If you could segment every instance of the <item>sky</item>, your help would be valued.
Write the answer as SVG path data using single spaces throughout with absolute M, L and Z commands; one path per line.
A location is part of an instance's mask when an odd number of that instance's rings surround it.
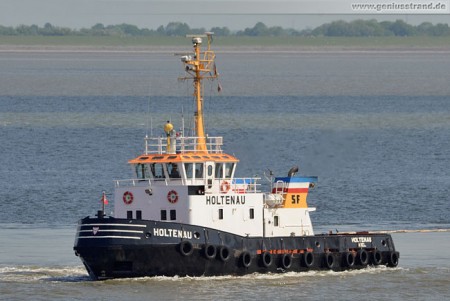
M 132 24 L 142 28 L 156 29 L 159 25 L 166 25 L 170 22 L 185 22 L 192 28 L 228 27 L 232 30 L 238 30 L 254 26 L 259 20 L 269 26 L 278 26 L 297 29 L 313 28 L 327 22 L 337 20 L 376 19 L 380 21 L 401 19 L 411 24 L 417 25 L 425 21 L 436 23 L 450 23 L 450 0 L 267 0 L 263 1 L 251 0 L 0 0 L 0 25 L 7 26 L 30 25 L 35 24 L 41 26 L 48 22 L 55 26 L 77 29 L 91 27 L 98 23 L 109 25 L 125 23 Z M 444 5 L 444 8 L 430 10 L 410 9 L 386 10 L 382 12 L 372 10 L 363 12 L 352 9 L 351 5 L 356 3 L 383 4 L 425 3 L 433 5 Z

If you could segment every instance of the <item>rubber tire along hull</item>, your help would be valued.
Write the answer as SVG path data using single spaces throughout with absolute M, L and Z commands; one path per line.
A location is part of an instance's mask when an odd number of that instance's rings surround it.
M 243 275 L 253 273 L 276 273 L 289 271 L 328 270 L 338 271 L 363 268 L 369 264 L 376 265 L 380 264 L 394 267 L 398 265 L 399 254 L 395 249 L 391 235 L 362 232 L 354 234 L 327 234 L 311 236 L 275 237 L 245 237 L 209 228 L 169 222 L 107 218 L 93 218 L 87 217 L 79 221 L 74 248 L 76 255 L 80 257 L 92 279 L 100 279 L 151 276 L 198 276 Z M 369 258 L 368 262 L 362 262 L 357 258 L 365 250 Z M 349 266 L 347 257 L 349 252 L 355 257 L 354 264 Z M 376 262 L 372 259 L 375 252 L 381 253 L 381 261 Z M 271 263 L 267 264 L 268 257 L 263 253 L 271 254 Z M 262 262 L 265 255 L 266 263 Z

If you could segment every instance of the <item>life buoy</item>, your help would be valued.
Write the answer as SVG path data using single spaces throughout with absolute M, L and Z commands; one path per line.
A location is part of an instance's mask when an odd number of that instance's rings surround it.
M 223 181 L 220 186 L 220 189 L 222 193 L 227 193 L 230 189 L 230 185 L 227 181 Z
M 372 254 L 372 262 L 374 266 L 379 265 L 381 264 L 383 259 L 382 254 L 379 250 L 374 250 Z
M 261 255 L 261 261 L 263 266 L 267 268 L 270 267 L 273 261 L 272 256 L 269 252 L 263 252 Z
M 167 196 L 167 200 L 171 203 L 173 204 L 177 202 L 178 200 L 178 195 L 176 191 L 174 190 L 172 190 L 168 192 Z
M 345 254 L 344 252 L 343 258 L 344 264 L 348 267 L 353 267 L 355 262 L 355 257 L 353 253 L 351 252 L 346 252 Z
M 391 252 L 389 257 L 388 258 L 388 266 L 391 267 L 396 267 L 398 265 L 399 259 L 399 253 L 397 252 Z
M 134 197 L 132 193 L 130 191 L 126 191 L 123 195 L 123 201 L 126 205 L 130 205 L 133 201 Z
M 325 265 L 328 269 L 332 269 L 334 265 L 334 257 L 332 253 L 325 253 L 324 257 L 324 261 Z
M 180 253 L 184 256 L 190 256 L 193 252 L 193 246 L 191 242 L 189 241 L 182 241 L 179 245 L 179 249 Z
M 225 262 L 229 260 L 230 256 L 230 252 L 228 248 L 229 247 L 224 246 L 220 246 L 218 252 L 219 257 L 221 261 Z
M 359 264 L 363 265 L 361 266 L 366 266 L 369 262 L 369 258 L 368 253 L 365 249 L 363 249 L 358 252 L 358 258 Z
M 251 265 L 251 261 L 252 259 L 250 253 L 246 251 L 245 251 L 241 254 L 240 261 L 243 267 L 247 268 Z
M 283 255 L 281 259 L 281 267 L 286 270 L 290 268 L 292 264 L 292 256 L 289 254 L 283 254 Z
M 215 246 L 210 244 L 205 244 L 203 249 L 204 255 L 206 258 L 211 260 L 212 259 L 216 257 L 217 251 Z
M 314 265 L 314 254 L 311 252 L 307 252 L 303 254 L 303 262 L 305 267 L 310 268 Z

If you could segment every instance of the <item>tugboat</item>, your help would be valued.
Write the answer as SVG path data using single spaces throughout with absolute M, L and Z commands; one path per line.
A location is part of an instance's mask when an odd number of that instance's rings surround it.
M 195 137 L 186 137 L 183 132 L 176 132 L 170 122 L 165 123 L 162 137 L 145 137 L 145 146 L 143 154 L 129 161 L 134 171 L 133 179 L 115 180 L 114 205 L 114 216 L 106 216 L 104 206 L 107 198 L 102 198 L 103 208 L 93 217 L 85 217 L 78 222 L 74 251 L 80 258 L 92 279 L 99 280 L 114 278 L 153 276 L 198 276 L 243 275 L 253 273 L 266 273 L 301 272 L 313 270 L 328 270 L 339 271 L 364 268 L 369 265 L 394 267 L 398 265 L 399 255 L 390 234 L 363 232 L 314 234 L 310 214 L 316 208 L 308 207 L 307 195 L 315 186 L 319 178 L 311 176 L 297 176 L 298 168 L 292 168 L 286 177 L 271 177 L 270 190 L 263 192 L 259 177 L 240 178 L 234 177 L 239 159 L 223 151 L 223 137 L 208 137 L 204 130 L 202 81 L 218 79 L 218 74 L 215 67 L 215 53 L 211 50 L 212 32 L 201 35 L 189 36 L 193 43 L 193 53 L 181 56 L 186 75 L 180 79 L 193 81 L 196 110 L 194 115 Z M 206 50 L 201 49 L 206 38 Z

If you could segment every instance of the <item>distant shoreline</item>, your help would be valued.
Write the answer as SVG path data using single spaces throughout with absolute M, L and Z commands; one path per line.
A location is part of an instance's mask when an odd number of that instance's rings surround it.
M 443 53 L 450 54 L 450 47 L 400 47 L 370 47 L 364 46 L 360 47 L 326 46 L 317 46 L 313 47 L 309 46 L 220 46 L 216 48 L 216 53 L 306 53 L 398 53 Z M 171 53 L 186 51 L 186 47 L 174 46 L 81 46 L 27 45 L 0 45 L 0 53 L 144 53 Z
M 413 37 L 255 37 L 215 37 L 214 42 L 214 49 L 219 53 L 269 53 L 273 52 L 280 53 L 334 52 L 441 52 L 446 53 L 450 52 L 450 37 L 435 37 L 415 36 Z M 162 53 L 185 52 L 190 42 L 184 37 L 143 38 L 121 37 L 69 37 L 1 36 L 0 41 L 0 52 L 109 52 Z

